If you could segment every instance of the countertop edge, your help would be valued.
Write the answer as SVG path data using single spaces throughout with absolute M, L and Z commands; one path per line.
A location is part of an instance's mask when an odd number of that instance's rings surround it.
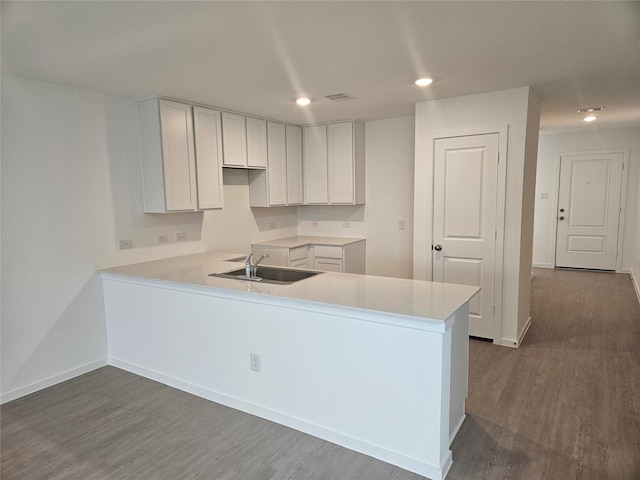
M 415 316 L 392 312 L 386 312 L 342 305 L 338 305 L 310 300 L 285 297 L 254 292 L 241 291 L 164 279 L 147 277 L 130 274 L 105 271 L 99 271 L 100 278 L 106 280 L 137 285 L 148 286 L 195 294 L 224 298 L 260 304 L 279 306 L 304 311 L 320 312 L 359 320 L 439 333 L 443 333 L 450 329 L 455 322 L 454 315 L 455 311 L 446 319 L 437 319 Z

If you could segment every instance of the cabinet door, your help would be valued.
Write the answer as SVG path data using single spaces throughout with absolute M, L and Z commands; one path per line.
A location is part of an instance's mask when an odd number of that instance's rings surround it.
M 195 142 L 198 203 L 198 209 L 211 209 L 223 207 L 222 155 L 221 115 L 219 111 L 200 107 L 193 107 Z
M 247 167 L 247 146 L 245 117 L 243 116 L 226 112 L 222 112 L 222 119 L 223 149 L 223 165 L 234 167 Z
M 261 168 L 266 168 L 267 164 L 267 122 L 264 120 L 248 117 L 246 117 L 247 152 L 247 166 Z
M 302 204 L 304 200 L 303 195 L 303 177 L 302 154 L 302 129 L 296 126 L 286 125 L 286 156 L 287 190 L 287 204 L 291 205 Z
M 329 203 L 354 204 L 354 147 L 353 122 L 343 122 L 341 123 L 329 124 L 328 137 L 328 169 Z
M 303 159 L 304 169 L 303 173 L 304 177 L 304 195 L 305 203 L 312 204 L 328 204 L 328 178 L 327 149 L 327 125 L 304 126 L 304 155 Z
M 287 177 L 285 155 L 286 155 L 285 142 L 285 129 L 283 124 L 272 122 L 268 122 L 267 126 L 268 138 L 268 170 L 267 168 L 269 205 L 286 205 L 286 185 Z
M 196 189 L 193 132 L 191 106 L 173 101 L 159 100 L 161 129 L 166 211 L 191 210 L 196 210 Z

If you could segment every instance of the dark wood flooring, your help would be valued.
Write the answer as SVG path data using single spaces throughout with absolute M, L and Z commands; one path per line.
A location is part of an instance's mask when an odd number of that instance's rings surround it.
M 470 350 L 470 393 L 467 405 L 468 416 L 452 446 L 454 463 L 447 480 L 500 479 L 528 480 L 583 479 L 640 480 L 640 308 L 628 275 L 538 269 L 533 284 L 532 311 L 533 323 L 522 347 L 516 350 L 472 339 Z M 290 429 L 199 398 L 112 367 L 106 367 L 1 406 L 1 479 L 148 480 L 214 479 L 219 480 L 423 480 L 418 475 Z

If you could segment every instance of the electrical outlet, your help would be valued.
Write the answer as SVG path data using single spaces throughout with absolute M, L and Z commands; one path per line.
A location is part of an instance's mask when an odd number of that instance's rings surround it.
M 541 195 L 541 199 L 544 200 L 548 199 L 549 197 L 549 193 L 547 192 L 542 192 Z
M 272 229 L 276 228 L 277 225 L 276 222 L 269 222 L 269 228 Z
M 132 240 L 130 239 L 122 239 L 124 240 L 119 240 L 119 249 L 122 250 L 127 249 L 131 249 L 132 247 Z
M 256 372 L 260 372 L 261 370 L 261 360 L 259 355 L 254 353 L 250 353 L 250 362 L 251 370 Z
M 405 221 L 403 220 L 398 220 L 398 230 L 405 230 Z
M 157 236 L 157 244 L 167 244 L 168 242 L 168 235 L 164 234 L 165 235 L 161 235 Z
M 343 221 L 343 228 L 351 228 L 351 223 L 349 221 L 345 221 L 344 223 Z
M 176 242 L 180 242 L 188 240 L 187 239 L 187 234 L 184 232 L 180 232 L 182 233 L 176 233 L 175 238 L 176 236 Z

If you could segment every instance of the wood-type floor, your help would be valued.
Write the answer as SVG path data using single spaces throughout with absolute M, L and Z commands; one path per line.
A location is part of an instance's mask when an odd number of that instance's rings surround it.
M 522 347 L 516 350 L 472 339 L 470 350 L 470 389 L 466 419 L 452 446 L 454 463 L 447 480 L 499 479 L 530 480 L 583 479 L 640 480 L 640 307 L 628 275 L 537 269 L 533 282 L 532 325 Z M 108 366 L 1 406 L 1 480 L 71 479 L 76 480 L 185 480 L 423 480 L 423 477 L 254 416 L 248 415 Z

